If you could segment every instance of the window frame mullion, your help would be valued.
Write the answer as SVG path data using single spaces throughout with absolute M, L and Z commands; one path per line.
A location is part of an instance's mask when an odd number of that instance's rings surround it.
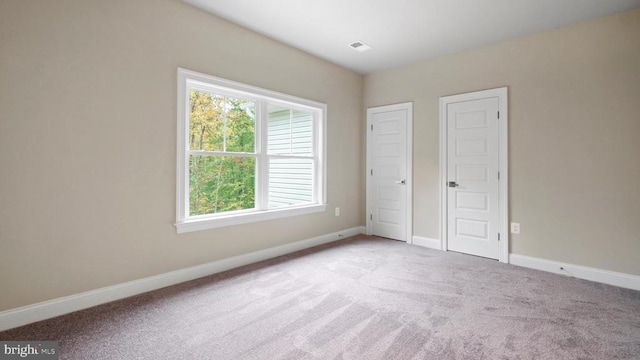
M 326 161 L 324 154 L 320 154 L 320 148 L 321 144 L 317 141 L 324 135 L 321 131 L 320 126 L 321 122 L 318 115 L 318 111 L 314 111 L 312 117 L 312 130 L 313 134 L 312 139 L 312 156 L 314 160 L 314 164 L 312 182 L 313 192 L 312 199 L 314 203 L 323 202 L 323 198 L 325 197 L 323 186 L 323 179 L 318 178 L 319 174 L 324 174 L 322 161 Z
M 256 144 L 256 149 L 258 153 L 257 172 L 256 177 L 257 185 L 256 208 L 260 211 L 268 210 L 269 198 L 269 160 L 267 152 L 268 146 L 268 102 L 263 100 L 258 101 L 259 114 L 256 114 L 256 131 L 258 135 L 256 138 L 259 144 Z
M 293 128 L 292 124 L 293 120 L 293 109 L 289 109 L 289 154 L 293 154 Z

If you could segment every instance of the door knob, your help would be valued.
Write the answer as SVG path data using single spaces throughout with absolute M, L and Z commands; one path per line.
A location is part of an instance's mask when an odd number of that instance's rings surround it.
M 406 180 L 404 178 L 403 180 L 395 181 L 393 182 L 397 184 L 402 184 L 402 185 L 406 184 Z
M 457 187 L 460 185 L 458 184 L 454 181 L 449 181 L 448 184 L 449 187 Z

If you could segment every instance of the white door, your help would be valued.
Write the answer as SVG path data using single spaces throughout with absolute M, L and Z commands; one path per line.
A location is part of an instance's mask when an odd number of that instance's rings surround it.
M 411 103 L 372 108 L 368 109 L 368 175 L 367 188 L 368 216 L 367 223 L 370 234 L 405 241 L 410 236 L 408 228 L 410 187 L 409 136 L 408 126 L 410 123 Z
M 447 246 L 449 250 L 495 259 L 499 259 L 500 246 L 499 239 L 499 122 L 499 97 L 487 98 L 448 103 L 446 107 L 447 135 Z

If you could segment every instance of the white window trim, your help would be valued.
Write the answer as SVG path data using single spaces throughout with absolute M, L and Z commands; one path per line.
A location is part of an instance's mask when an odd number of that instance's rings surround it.
M 182 233 L 216 228 L 326 211 L 327 205 L 326 125 L 327 104 L 317 102 L 240 83 L 184 69 L 178 67 L 177 76 L 178 80 L 177 107 L 177 165 L 176 198 L 176 225 L 177 233 Z M 314 203 L 291 207 L 262 210 L 243 210 L 210 215 L 188 217 L 188 162 L 186 158 L 188 139 L 187 119 L 189 118 L 187 93 L 188 83 L 201 82 L 206 90 L 208 84 L 218 87 L 222 87 L 232 90 L 231 97 L 240 95 L 244 98 L 252 100 L 266 100 L 295 109 L 320 111 L 320 116 L 314 123 L 314 129 L 318 135 L 313 137 L 314 144 L 317 154 L 317 160 L 315 164 L 315 174 L 321 174 L 314 176 Z M 257 144 L 265 140 L 266 130 L 257 128 L 257 133 L 262 135 Z M 267 189 L 262 188 L 256 193 L 265 196 Z M 266 150 L 257 156 L 267 158 Z M 266 111 L 266 109 L 256 109 L 256 111 Z M 258 120 L 257 127 L 262 126 Z M 221 91 L 220 95 L 228 95 Z

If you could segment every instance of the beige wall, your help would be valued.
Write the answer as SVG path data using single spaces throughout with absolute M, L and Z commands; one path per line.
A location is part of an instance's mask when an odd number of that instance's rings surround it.
M 225 258 L 364 224 L 363 159 L 363 77 L 243 29 L 176 0 L 97 1 L 3 0 L 0 6 L 0 311 Z M 328 201 L 331 209 L 325 213 L 178 235 L 173 226 L 175 219 L 176 115 L 176 67 L 181 67 L 321 102 L 328 103 Z M 334 217 L 333 206 L 341 206 L 341 217 Z
M 509 87 L 509 132 L 510 220 L 521 223 L 521 235 L 512 235 L 510 249 L 512 253 L 640 275 L 640 9 L 614 15 L 401 68 L 367 76 L 365 80 L 365 103 L 367 107 L 407 101 L 414 101 L 414 235 L 439 239 L 438 98 L 442 96 L 504 86 Z

